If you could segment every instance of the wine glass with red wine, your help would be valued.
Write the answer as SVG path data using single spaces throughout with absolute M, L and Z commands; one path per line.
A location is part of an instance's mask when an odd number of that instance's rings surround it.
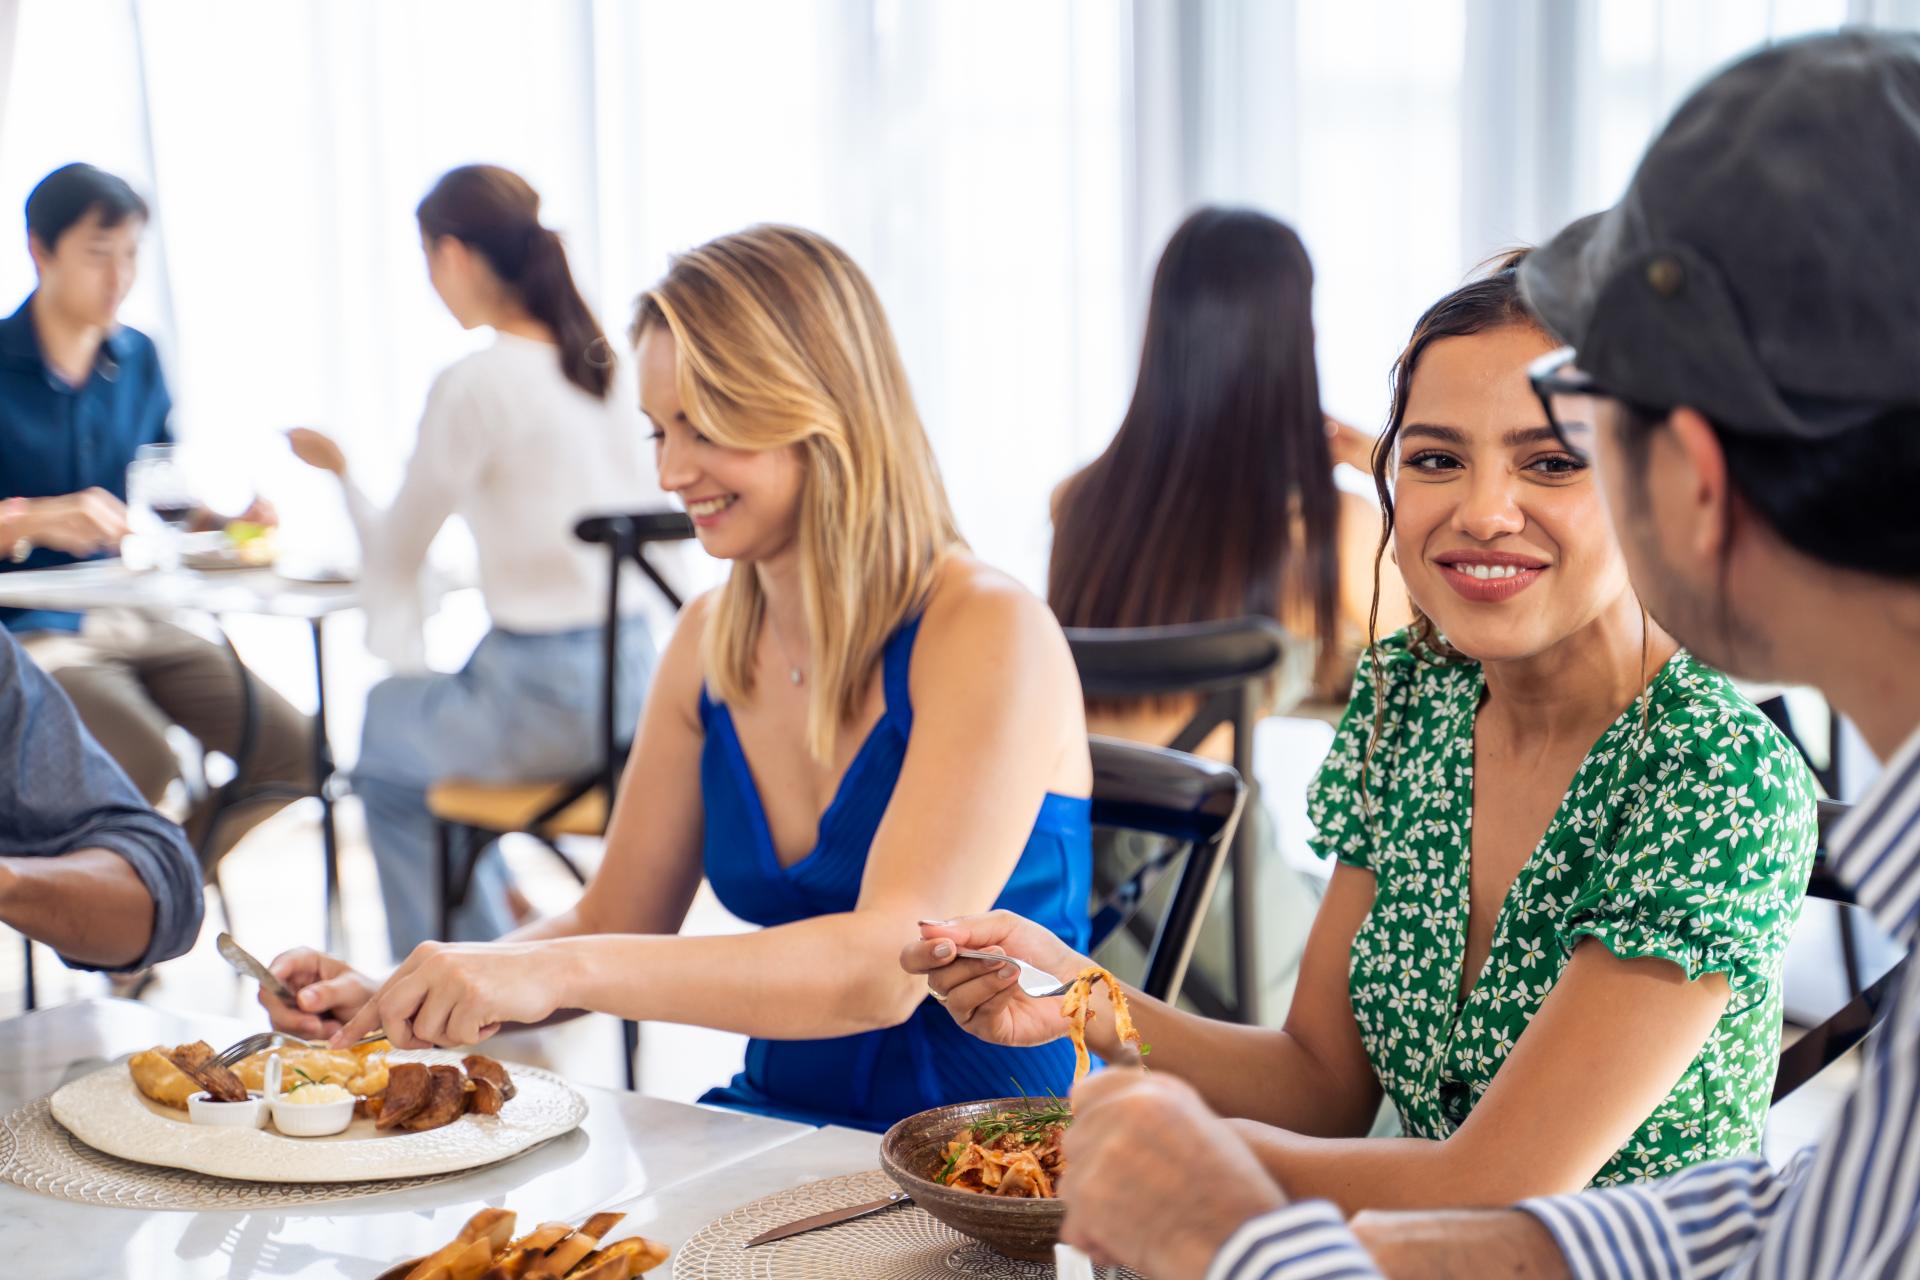
M 181 551 L 180 537 L 187 532 L 201 508 L 177 446 L 169 444 L 152 444 L 139 447 L 127 474 L 130 521 L 143 542 L 151 547 L 151 555 L 156 567 L 167 571 L 179 567 Z

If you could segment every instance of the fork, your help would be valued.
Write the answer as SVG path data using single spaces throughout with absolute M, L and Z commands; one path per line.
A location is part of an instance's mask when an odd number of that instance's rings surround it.
M 1004 954 L 961 948 L 956 951 L 956 957 L 1017 966 L 1019 972 L 1018 985 L 1028 997 L 1038 999 L 1064 995 L 1072 983 L 1062 983 L 1053 975 L 1026 962 Z
M 230 1068 L 244 1059 L 262 1050 L 290 1043 L 310 1048 L 327 1048 L 326 1042 L 309 1040 L 281 1032 L 266 1032 L 250 1035 L 216 1054 L 212 1061 L 220 1066 Z M 376 1030 L 346 1048 L 356 1048 L 385 1038 L 384 1031 Z

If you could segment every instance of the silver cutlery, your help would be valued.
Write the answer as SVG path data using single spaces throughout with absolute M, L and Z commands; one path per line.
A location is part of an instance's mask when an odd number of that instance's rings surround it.
M 1072 983 L 1061 983 L 1055 976 L 1028 963 L 1007 955 L 970 949 L 962 948 L 956 952 L 957 957 L 1018 966 L 1019 973 L 1018 984 L 1024 993 L 1032 998 L 1048 998 L 1065 994 Z
M 238 974 L 256 979 L 263 988 L 290 1007 L 296 1007 L 294 993 L 263 964 L 240 946 L 229 932 L 221 932 L 217 939 L 217 951 Z
M 328 1049 L 326 1041 L 314 1041 L 282 1032 L 264 1032 L 250 1035 L 216 1054 L 212 1061 L 228 1068 L 262 1050 L 289 1044 L 312 1049 Z M 343 1049 L 355 1048 L 385 1039 L 384 1031 L 376 1030 Z
M 773 1242 L 806 1232 L 850 1221 L 901 1204 L 912 1203 L 907 1192 L 897 1191 L 883 1199 L 845 1208 L 831 1210 L 800 1219 L 766 1231 L 744 1242 L 742 1248 L 750 1248 Z

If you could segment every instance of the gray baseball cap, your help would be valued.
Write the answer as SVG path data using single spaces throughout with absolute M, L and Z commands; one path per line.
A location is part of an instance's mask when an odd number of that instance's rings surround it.
M 1610 210 L 1578 220 L 1522 262 L 1519 285 L 1532 311 L 1577 352 L 1577 365 L 1611 395 L 1654 408 L 1693 406 L 1726 431 L 1819 440 L 1860 426 L 1895 406 L 1920 405 L 1920 35 L 1848 31 L 1776 45 L 1725 68 L 1690 96 L 1651 144 L 1621 201 Z

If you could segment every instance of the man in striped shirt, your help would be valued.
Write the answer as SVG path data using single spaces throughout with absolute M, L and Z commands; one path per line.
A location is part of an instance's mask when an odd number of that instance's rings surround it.
M 1889 765 L 1872 793 L 1829 838 L 1831 869 L 1887 932 L 1911 948 L 1920 934 L 1920 396 L 1920 36 L 1851 32 L 1774 47 L 1723 71 L 1686 102 L 1655 141 L 1618 207 L 1575 224 L 1524 263 L 1520 282 L 1531 308 L 1572 346 L 1539 362 L 1532 378 L 1561 441 L 1595 463 L 1639 595 L 1653 614 L 1704 659 L 1740 675 L 1818 685 Z M 1865 1051 L 1862 1075 L 1832 1134 L 1778 1172 L 1758 1155 L 1704 1165 L 1659 1182 L 1532 1200 L 1510 1210 L 1361 1214 L 1350 1225 L 1326 1202 L 1291 1205 L 1234 1132 L 1180 1082 L 1129 1072 L 1104 1072 L 1076 1091 L 1065 1184 L 1066 1240 L 1155 1276 L 1242 1280 L 1338 1280 L 1382 1275 L 1824 1280 L 1920 1275 L 1920 965 L 1909 965 Z

